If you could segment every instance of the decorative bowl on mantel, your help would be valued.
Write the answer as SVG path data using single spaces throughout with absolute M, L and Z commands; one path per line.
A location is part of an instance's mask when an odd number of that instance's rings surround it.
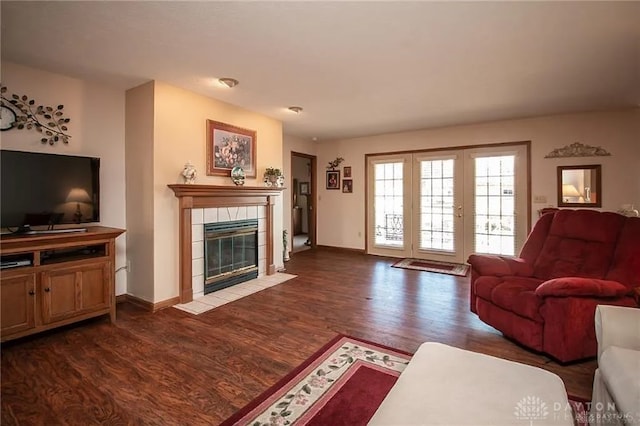
M 240 186 L 244 185 L 245 181 L 245 173 L 241 166 L 235 166 L 231 171 L 231 178 L 235 185 Z

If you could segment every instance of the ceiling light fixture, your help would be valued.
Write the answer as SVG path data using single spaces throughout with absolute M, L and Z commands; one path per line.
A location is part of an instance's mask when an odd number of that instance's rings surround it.
M 288 107 L 288 111 L 289 110 L 297 114 L 298 114 L 303 111 L 303 108 L 298 106 L 290 106 L 292 107 Z
M 229 88 L 232 88 L 239 84 L 239 81 L 235 79 L 231 78 L 220 78 L 218 81 L 223 85 Z

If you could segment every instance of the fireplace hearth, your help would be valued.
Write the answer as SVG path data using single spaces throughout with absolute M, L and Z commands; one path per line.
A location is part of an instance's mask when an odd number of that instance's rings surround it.
M 204 229 L 204 270 L 205 281 L 204 294 L 206 294 L 250 280 L 258 277 L 258 219 L 253 219 L 231 221 L 205 224 Z

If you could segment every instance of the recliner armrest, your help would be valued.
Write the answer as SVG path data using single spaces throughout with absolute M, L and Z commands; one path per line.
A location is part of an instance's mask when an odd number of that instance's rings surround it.
M 549 280 L 544 282 L 535 290 L 535 294 L 540 297 L 614 297 L 621 297 L 632 293 L 632 289 L 622 284 L 615 281 L 595 279 L 593 278 L 571 277 L 563 277 Z
M 598 344 L 598 363 L 605 349 L 611 346 L 616 346 L 629 349 L 640 350 L 640 309 L 636 308 L 624 307 L 608 305 L 597 305 L 595 313 L 595 327 L 596 337 Z
M 529 277 L 533 275 L 533 267 L 527 263 L 524 259 L 518 258 L 513 258 L 491 255 L 479 255 L 473 254 L 468 257 L 468 262 L 481 276 L 524 276 Z

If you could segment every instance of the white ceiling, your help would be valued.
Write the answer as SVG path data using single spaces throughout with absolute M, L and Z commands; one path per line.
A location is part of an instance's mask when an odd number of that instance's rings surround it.
M 2 59 L 126 89 L 155 78 L 283 121 L 286 134 L 323 140 L 538 115 L 640 106 L 640 2 L 260 2 L 104 2 L 100 1 L 58 2 L 1 1 Z M 225 89 L 214 83 L 217 77 L 234 77 L 241 82 L 235 89 Z M 304 112 L 296 116 L 285 108 L 292 105 L 304 106 Z

